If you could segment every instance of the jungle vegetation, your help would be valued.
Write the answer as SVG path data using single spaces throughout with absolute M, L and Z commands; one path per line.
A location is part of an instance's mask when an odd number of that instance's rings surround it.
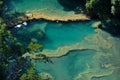
M 30 71 L 31 73 L 31 69 L 26 70 L 27 68 L 28 66 L 28 68 L 32 66 L 29 65 L 31 65 L 30 61 L 29 61 L 26 59 L 22 58 L 22 54 L 23 54 L 27 51 L 26 48 L 24 48 L 22 44 L 17 42 L 16 39 L 7 28 L 7 26 L 2 17 L 3 4 L 3 0 L 0 0 L 0 80 L 19 80 L 20 77 L 29 70 L 30 70 L 29 73 Z M 30 77 L 29 80 L 30 80 L 34 79 Z M 24 79 L 23 77 L 22 80 L 26 80 L 26 78 Z M 33 73 L 32 75 L 34 75 Z
M 41 80 L 40 76 L 39 75 L 35 73 L 35 71 L 34 67 L 30 67 L 25 74 L 23 74 L 20 78 L 20 80 Z
M 89 13 L 97 15 L 100 20 L 101 18 L 101 20 L 105 26 L 100 28 L 109 32 L 113 35 L 116 36 L 120 36 L 120 0 L 87 0 L 86 5 L 85 3 L 86 9 L 87 9 Z
M 26 52 L 25 48 L 22 46 L 22 44 L 17 43 L 15 39 L 11 34 L 9 30 L 7 29 L 6 25 L 3 20 L 4 19 L 0 18 L 0 80 L 7 80 L 5 79 L 10 80 L 12 80 L 14 76 L 15 79 L 14 80 L 18 79 L 22 74 L 24 72 L 20 69 L 23 69 L 28 66 L 26 66 L 27 61 L 26 60 L 22 58 L 22 54 Z

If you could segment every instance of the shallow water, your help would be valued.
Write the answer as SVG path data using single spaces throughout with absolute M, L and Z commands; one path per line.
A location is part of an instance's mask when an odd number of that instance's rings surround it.
M 17 11 L 23 12 L 28 10 L 41 10 L 41 9 L 47 9 L 47 8 L 51 8 L 51 9 L 58 9 L 59 10 L 59 9 L 63 9 L 62 6 L 60 5 L 57 0 L 34 0 L 34 3 L 33 0 L 11 0 L 11 4 L 10 5 L 12 5 L 12 10 L 16 10 Z M 24 5 L 22 6 L 22 5 Z M 29 2 L 29 3 L 28 3 Z M 51 3 L 52 3 L 52 4 Z M 24 7 L 23 7 L 24 6 Z
M 43 44 L 45 50 L 46 49 L 55 49 L 61 46 L 70 45 L 76 43 L 80 41 L 86 36 L 90 34 L 93 34 L 94 33 L 94 29 L 91 26 L 91 24 L 94 22 L 78 22 L 68 23 L 64 23 L 58 22 L 60 23 L 52 22 L 40 21 L 42 22 L 34 22 L 27 26 L 24 26 L 20 28 L 16 28 L 12 29 L 13 34 L 18 38 L 18 41 L 27 45 L 27 43 L 31 43 L 29 42 L 37 40 L 35 41 L 42 44 Z M 42 37 L 40 36 L 43 35 Z
M 92 35 L 96 34 L 91 26 L 91 24 L 95 21 L 81 22 L 76 22 L 64 23 L 58 22 L 60 23 L 55 22 L 41 21 L 36 21 L 34 22 L 28 23 L 28 25 L 27 26 L 23 26 L 20 28 L 14 28 L 12 29 L 12 33 L 17 37 L 18 41 L 19 42 L 25 44 L 26 47 L 31 41 L 43 44 L 44 47 L 43 52 L 45 48 L 46 49 L 51 50 L 56 50 L 57 48 L 72 45 L 79 42 L 79 43 L 85 39 L 83 38 L 89 37 L 87 36 L 91 37 L 90 40 L 91 42 L 88 41 L 88 45 L 87 42 L 82 45 L 87 44 L 87 45 L 92 47 L 93 44 L 95 46 L 93 47 L 97 47 L 99 46 L 100 51 L 97 52 L 92 50 L 78 51 L 73 50 L 72 52 L 69 52 L 69 54 L 65 56 L 57 58 L 51 58 L 51 59 L 53 62 L 53 64 L 49 63 L 42 63 L 38 60 L 37 62 L 32 61 L 34 62 L 32 63 L 36 65 L 36 69 L 38 73 L 44 72 L 48 72 L 49 73 L 54 77 L 55 77 L 55 80 L 76 80 L 75 78 L 79 76 L 79 77 L 81 77 L 77 79 L 87 80 L 91 78 L 92 76 L 92 80 L 114 80 L 118 80 L 118 76 L 117 73 L 119 72 L 113 73 L 112 71 L 114 70 L 112 69 L 119 70 L 119 57 L 118 59 L 119 53 L 120 51 L 118 50 L 119 46 L 116 46 L 117 43 L 118 45 L 119 39 L 115 39 L 118 40 L 118 41 L 114 41 L 115 38 L 113 38 L 113 41 L 111 36 L 105 33 L 105 34 L 101 36 L 99 35 L 97 39 L 101 41 L 95 44 L 93 43 L 97 41 Z M 104 38 L 109 39 L 108 42 L 109 43 L 113 45 L 113 48 L 110 49 L 109 47 L 107 50 L 106 41 L 104 44 Z M 101 67 L 104 65 L 104 64 L 108 66 L 108 68 Z M 98 78 L 102 75 L 102 76 L 107 75 L 109 76 L 107 76 Z M 86 77 L 80 76 L 78 75 L 81 75 L 80 74 L 85 76 Z M 45 34 L 42 36 L 41 38 L 41 34 Z M 102 40 L 101 37 L 104 36 L 104 37 Z M 110 70 L 109 67 L 109 63 L 110 65 Z M 99 44 L 100 42 L 100 46 Z
M 56 80 L 73 80 L 75 76 L 76 76 L 80 73 L 86 70 L 87 68 L 87 64 L 94 65 L 93 60 L 92 62 L 93 58 L 93 57 L 95 53 L 95 51 L 91 50 L 87 50 L 85 51 L 72 51 L 68 53 L 68 55 L 58 58 L 54 58 L 50 59 L 53 61 L 53 65 L 52 63 L 38 63 L 40 62 L 35 63 L 36 65 L 37 70 L 39 73 L 42 72 L 47 72 L 54 76 Z

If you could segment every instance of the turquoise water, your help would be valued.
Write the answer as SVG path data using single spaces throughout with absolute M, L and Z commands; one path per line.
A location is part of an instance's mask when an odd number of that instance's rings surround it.
M 59 46 L 63 46 L 72 44 L 76 43 L 80 41 L 86 36 L 95 32 L 94 31 L 90 26 L 89 23 L 90 25 L 90 22 L 86 23 L 83 23 L 79 22 L 75 24 L 73 23 L 66 23 L 62 24 L 62 23 L 59 24 L 55 23 L 51 23 L 47 25 L 45 29 L 46 35 L 50 42 L 49 42 L 47 45 L 45 41 L 44 45 L 45 43 L 45 47 L 50 48 L 50 47 L 53 48 L 57 48 Z
M 86 36 L 90 34 L 94 33 L 94 31 L 91 27 L 91 23 L 95 21 L 82 22 L 64 23 L 58 22 L 60 23 L 53 22 L 43 21 L 39 21 L 37 22 L 33 22 L 29 24 L 28 25 L 18 29 L 13 29 L 13 34 L 17 37 L 19 42 L 24 44 L 26 47 L 32 40 L 32 42 L 36 42 L 44 45 L 44 49 L 55 49 L 61 46 L 70 45 L 78 42 L 82 40 Z M 45 13 L 43 14 L 56 15 L 60 16 L 58 12 L 62 12 L 62 14 L 66 14 L 64 10 L 63 11 L 63 7 L 59 4 L 58 0 L 34 0 L 34 3 L 33 0 L 12 0 L 9 2 L 10 7 L 8 8 L 11 8 L 9 12 L 13 12 L 14 14 L 14 11 L 23 12 L 34 10 L 35 10 Z M 54 12 L 54 9 L 57 13 L 50 12 L 53 10 Z M 44 32 L 43 30 L 44 28 Z
M 95 51 L 91 50 L 88 50 L 84 51 L 73 51 L 69 52 L 69 54 L 65 56 L 58 58 L 54 58 L 50 59 L 53 61 L 53 65 L 52 63 L 41 63 L 37 62 L 33 63 L 37 65 L 36 66 L 38 73 L 43 72 L 47 72 L 51 74 L 51 75 L 55 77 L 55 80 L 74 80 L 75 77 L 80 73 L 86 71 L 87 67 L 87 63 L 88 64 L 91 66 L 95 66 L 95 64 L 93 62 L 93 56 L 95 55 Z
M 29 24 L 31 25 L 20 27 L 22 28 L 14 28 L 12 32 L 15 32 L 13 33 L 18 39 L 18 41 L 26 45 L 28 45 L 32 40 L 32 42 L 37 41 L 35 42 L 43 44 L 45 50 L 46 49 L 56 49 L 56 48 L 68 45 L 71 45 L 76 43 L 79 42 L 84 39 L 87 35 L 92 34 L 94 33 L 94 29 L 91 27 L 92 21 L 86 22 L 81 22 L 65 23 L 60 22 L 58 23 L 54 22 L 38 21 L 40 22 L 34 22 Z
M 15 11 L 20 12 L 24 12 L 34 10 L 38 11 L 43 12 L 46 14 L 50 14 L 48 13 L 46 12 L 50 12 L 51 13 L 52 10 L 55 10 L 59 12 L 63 10 L 63 7 L 59 4 L 57 0 L 33 0 L 35 1 L 31 0 L 11 0 L 10 3 L 10 7 L 9 5 L 10 11 L 8 12 L 13 12 L 14 14 Z M 54 14 L 53 12 L 52 14 Z
M 109 73 L 110 69 L 116 69 L 113 67 L 109 69 L 105 68 L 103 68 L 100 66 L 106 62 L 112 63 L 112 66 L 119 66 L 119 53 L 120 53 L 119 49 L 119 45 L 118 48 L 114 45 L 114 47 L 110 49 L 106 49 L 106 47 L 102 46 L 100 46 L 100 50 L 99 54 L 95 53 L 96 51 L 89 50 L 83 51 L 75 51 L 69 52 L 69 54 L 65 56 L 57 58 L 51 58 L 51 59 L 53 62 L 53 64 L 49 63 L 34 62 L 33 64 L 37 65 L 36 66 L 36 71 L 37 69 L 38 73 L 43 72 L 47 72 L 52 74 L 56 79 L 57 80 L 74 80 L 75 77 L 78 76 L 79 73 L 83 73 L 82 79 L 80 80 L 86 80 L 91 78 L 86 78 L 93 75 L 94 78 L 90 79 L 92 80 L 118 80 L 120 79 L 116 78 L 117 71 L 119 71 L 119 67 L 118 68 L 115 74 L 114 73 L 110 76 L 102 77 L 99 78 L 99 75 L 105 74 Z M 30 21 L 27 26 L 23 26 L 20 28 L 15 28 L 11 29 L 12 33 L 17 39 L 17 41 L 21 43 L 26 47 L 27 47 L 30 42 L 33 42 L 42 44 L 44 47 L 44 49 L 53 50 L 55 50 L 60 47 L 67 46 L 80 42 L 85 38 L 88 36 L 92 37 L 91 34 L 96 34 L 91 26 L 91 24 L 95 22 L 96 21 L 77 22 L 65 22 L 67 23 L 59 22 L 54 22 L 39 20 L 41 21 Z M 14 13 L 14 11 L 23 12 L 33 10 L 41 11 L 46 14 L 53 15 L 58 15 L 59 17 L 59 12 L 63 12 L 64 14 L 63 8 L 56 0 L 16 0 L 11 0 L 10 5 L 12 6 L 8 7 L 12 9 L 9 11 Z M 92 46 L 97 47 L 99 44 L 104 45 L 104 43 L 106 44 L 105 40 L 108 40 L 108 43 L 112 37 L 110 36 L 106 36 L 104 41 L 102 43 L 97 42 L 97 41 L 96 38 L 91 39 L 94 40 L 89 44 Z M 96 37 L 99 39 L 98 41 L 104 40 L 97 35 Z M 58 12 L 58 13 L 53 13 L 50 11 L 54 10 Z M 95 42 L 99 43 L 98 44 L 98 45 L 91 44 Z M 119 42 L 119 39 L 116 43 L 117 46 Z M 98 78 L 95 77 L 95 75 L 98 75 Z M 113 44 L 115 43 L 115 42 L 116 41 L 113 42 L 110 43 Z M 88 69 L 90 66 L 90 72 Z M 105 36 L 103 33 L 102 36 Z M 98 70 L 96 73 L 96 69 Z M 108 72 L 105 70 L 109 70 Z M 111 53 L 110 51 L 111 49 Z M 108 54 L 109 52 L 109 56 Z
M 87 36 L 95 33 L 93 27 L 92 29 L 91 24 L 95 21 L 79 22 L 72 22 L 66 23 L 58 22 L 60 23 L 54 22 L 40 21 L 36 21 L 31 23 L 30 24 L 29 22 L 27 26 L 23 26 L 20 28 L 13 28 L 12 31 L 13 33 L 17 38 L 20 43 L 28 45 L 31 41 L 35 41 L 38 43 L 39 43 L 43 44 L 44 48 L 43 50 L 46 49 L 50 50 L 54 50 L 60 47 L 67 46 L 77 43 L 81 41 Z M 95 55 L 95 51 L 90 50 L 82 51 L 78 51 L 72 50 L 74 51 L 69 52 L 69 54 L 65 56 L 58 58 L 51 58 L 52 62 L 53 60 L 53 64 L 51 63 L 40 63 L 39 60 L 36 62 L 34 62 L 32 63 L 36 65 L 36 69 L 38 73 L 44 72 L 48 72 L 49 73 L 54 77 L 55 77 L 55 80 L 74 80 L 75 77 L 80 73 L 86 71 L 87 67 L 87 64 L 94 67 L 95 65 L 93 62 L 93 56 Z M 43 35 L 41 38 L 41 34 Z M 33 39 L 35 40 L 32 40 Z
M 102 64 L 106 64 L 106 62 L 110 63 L 113 65 L 120 65 L 118 64 L 119 59 L 115 56 L 117 55 L 118 57 L 119 53 L 118 48 L 114 46 L 116 49 L 113 48 L 110 50 L 114 52 L 109 52 L 109 56 L 106 50 L 109 50 L 102 46 L 100 48 L 100 52 L 98 51 L 100 53 L 96 53 L 96 51 L 90 50 L 78 51 L 72 50 L 74 51 L 69 52 L 69 54 L 62 57 L 56 58 L 51 58 L 52 62 L 53 60 L 53 64 L 51 63 L 42 63 L 38 60 L 39 61 L 32 61 L 34 62 L 32 63 L 36 65 L 36 69 L 38 73 L 44 72 L 48 72 L 49 73 L 54 77 L 55 77 L 55 80 L 75 80 L 73 79 L 79 75 L 77 74 L 82 74 L 86 76 L 84 77 L 85 76 L 80 77 L 81 79 L 86 80 L 91 78 L 86 78 L 92 76 L 94 77 L 91 79 L 94 80 L 117 80 L 117 74 L 118 72 L 114 73 L 116 74 L 111 74 L 111 72 L 112 68 L 109 69 L 102 67 Z M 58 22 L 40 21 L 32 21 L 34 22 L 29 22 L 27 26 L 23 26 L 20 28 L 14 28 L 11 30 L 14 35 L 19 40 L 17 41 L 27 46 L 31 41 L 34 42 L 43 44 L 44 47 L 43 51 L 45 49 L 51 50 L 55 50 L 60 47 L 67 46 L 74 44 L 79 42 L 80 43 L 85 37 L 90 36 L 92 37 L 91 34 L 96 34 L 91 26 L 91 24 L 95 21 L 79 22 L 72 22 L 66 23 Z M 107 74 L 108 76 L 97 78 L 93 76 L 95 76 L 103 75 L 103 76 Z M 117 62 L 113 62 L 116 60 L 118 60 Z M 116 70 L 120 70 L 118 69 L 116 68 Z M 91 46 L 93 45 L 91 44 L 90 44 Z M 115 69 L 114 66 L 113 69 Z M 98 45 L 94 46 L 95 47 Z M 95 39 L 94 37 L 93 39 Z M 117 42 L 116 44 L 118 44 Z M 99 37 L 98 38 L 99 40 Z M 104 46 L 104 43 L 103 44 Z M 111 56 L 112 55 L 114 56 Z

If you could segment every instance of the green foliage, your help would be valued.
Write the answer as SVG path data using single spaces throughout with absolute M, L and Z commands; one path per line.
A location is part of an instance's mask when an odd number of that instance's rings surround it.
M 5 72 L 6 64 L 2 62 L 1 64 L 0 62 L 0 80 L 5 80 L 5 76 L 6 76 Z
M 111 11 L 113 15 L 120 15 L 120 0 L 112 0 L 111 3 L 112 4 Z
M 32 66 L 30 69 L 28 69 L 27 73 L 23 74 L 20 78 L 20 80 L 41 80 L 39 75 L 37 74 L 35 74 L 35 70 Z
M 10 31 L 7 29 L 6 24 L 5 24 L 3 19 L 0 17 L 0 80 L 5 80 L 6 76 L 6 70 L 8 66 L 9 63 L 8 62 L 9 60 L 13 60 L 13 59 L 17 61 L 21 61 L 22 55 L 22 54 L 26 52 L 26 49 L 21 45 L 23 44 L 17 43 L 16 43 L 15 39 L 12 35 Z M 28 71 L 26 75 L 29 74 L 30 74 L 29 79 L 28 79 L 27 78 L 22 80 L 38 80 L 37 78 L 38 78 L 33 72 L 32 74 L 33 69 L 30 69 L 30 71 Z M 36 51 L 38 49 L 42 48 L 42 45 L 38 44 L 31 43 L 29 47 L 30 49 Z M 2 1 L 2 0 L 0 0 L 0 15 L 1 17 L 2 4 L 3 6 Z M 34 75 L 32 79 L 32 77 L 30 78 L 31 75 Z M 20 65 L 23 66 L 24 66 L 24 64 Z M 22 68 L 21 66 L 20 69 Z M 24 78 L 24 75 L 23 76 Z
M 7 29 L 5 24 L 2 19 L 1 17 L 0 20 L 0 54 L 1 54 L 5 53 L 4 54 L 8 53 L 9 48 L 10 50 L 10 45 L 9 47 L 8 42 L 10 42 L 14 41 L 14 37 L 12 36 L 10 31 L 8 30 Z
M 7 67 L 7 63 L 6 62 L 3 58 L 2 56 L 1 58 L 1 56 L 5 54 L 5 53 L 8 49 L 8 46 L 4 40 L 5 36 L 8 35 L 8 31 L 6 30 L 6 26 L 3 22 L 2 18 L 0 18 L 0 73 L 1 75 L 0 76 L 0 80 L 1 78 L 4 79 L 5 77 L 5 68 Z
M 30 51 L 34 51 L 35 52 L 41 50 L 43 47 L 43 45 L 36 43 L 30 42 L 29 46 L 28 44 L 28 48 Z
M 106 19 L 106 16 L 108 18 L 109 16 L 109 19 L 112 15 L 113 14 L 114 15 L 119 15 L 120 13 L 120 0 L 87 0 L 86 5 L 86 10 L 87 8 L 88 12 L 92 12 L 96 14 L 101 18 Z M 112 13 L 112 14 L 111 14 L 111 13 Z
M 11 33 L 8 29 L 7 31 L 6 25 L 3 20 L 4 19 L 0 18 L 0 80 L 5 80 L 6 76 L 6 69 L 8 66 L 8 60 L 11 59 L 11 60 L 14 59 L 21 57 L 21 54 L 24 53 L 25 49 L 21 46 L 23 45 L 17 44 L 15 43 L 14 38 L 11 34 Z M 18 57 L 13 56 L 16 55 L 17 53 Z
M 110 15 L 111 9 L 111 0 L 87 0 L 86 5 L 86 9 L 90 12 L 92 12 L 96 14 L 101 18 L 106 18 Z
M 93 17 L 94 17 L 98 16 L 96 17 L 102 20 L 103 23 L 104 21 L 104 25 L 107 25 L 103 28 L 113 34 L 115 34 L 119 35 L 120 33 L 118 30 L 119 30 L 119 27 L 117 26 L 120 26 L 120 0 L 87 0 L 86 5 L 85 4 L 88 14 Z M 113 30 L 114 28 L 114 32 Z
M 0 14 L 1 14 L 3 7 L 3 0 L 0 0 Z
M 19 43 L 15 43 L 10 46 L 10 50 L 8 52 L 11 53 L 11 55 L 10 54 L 8 56 L 11 56 L 16 54 L 18 55 L 18 57 L 21 57 L 24 53 L 26 53 L 26 48 L 24 48 L 22 44 Z M 6 56 L 7 56 L 7 55 Z
M 9 35 L 7 33 L 6 26 L 3 22 L 2 18 L 0 18 L 0 55 L 4 50 L 5 48 L 6 50 L 6 46 L 7 46 L 4 40 L 6 35 Z
M 5 71 L 8 65 L 7 60 L 6 62 L 5 57 L 1 57 L 4 56 L 6 54 L 9 48 L 5 40 L 6 39 L 11 37 L 11 36 L 10 32 L 6 29 L 6 25 L 1 17 L 1 13 L 3 8 L 3 0 L 0 0 L 0 80 L 5 80 L 6 76 L 6 75 Z

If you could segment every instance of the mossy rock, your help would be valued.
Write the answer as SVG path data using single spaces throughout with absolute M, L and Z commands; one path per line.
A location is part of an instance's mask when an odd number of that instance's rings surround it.
M 42 50 L 43 46 L 42 44 L 30 42 L 30 45 L 29 43 L 28 48 L 29 50 L 34 52 Z

